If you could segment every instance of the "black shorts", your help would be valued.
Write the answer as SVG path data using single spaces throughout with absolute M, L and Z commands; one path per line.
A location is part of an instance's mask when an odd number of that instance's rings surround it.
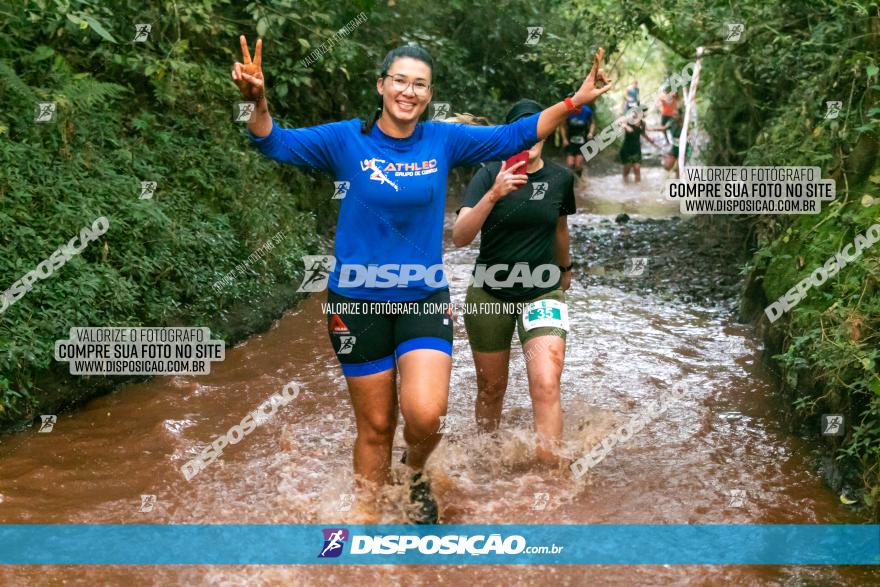
M 584 142 L 579 144 L 573 143 L 569 138 L 569 144 L 563 149 L 567 155 L 582 155 L 581 149 L 586 143 L 588 139 L 584 138 Z
M 642 160 L 642 156 L 640 146 L 634 148 L 630 148 L 626 145 L 619 151 L 619 158 L 620 162 L 626 165 L 639 164 Z
M 412 302 L 379 302 L 353 299 L 328 290 L 327 322 L 330 339 L 345 376 L 361 376 L 381 372 L 395 367 L 397 359 L 406 352 L 418 349 L 434 349 L 452 356 L 453 322 L 449 293 L 446 289 Z

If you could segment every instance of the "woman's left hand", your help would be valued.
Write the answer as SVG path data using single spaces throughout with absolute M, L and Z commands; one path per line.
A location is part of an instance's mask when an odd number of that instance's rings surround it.
M 561 276 L 561 287 L 563 291 L 567 291 L 571 285 L 571 271 L 565 271 Z
M 602 61 L 604 58 L 604 49 L 600 47 L 595 54 L 592 67 L 588 75 L 585 79 L 582 85 L 572 98 L 576 105 L 590 104 L 597 98 L 609 90 L 613 87 L 613 81 L 607 77 L 602 67 Z M 601 82 L 601 86 L 596 85 Z

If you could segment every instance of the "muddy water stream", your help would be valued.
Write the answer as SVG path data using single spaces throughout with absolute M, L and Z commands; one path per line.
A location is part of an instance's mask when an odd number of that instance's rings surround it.
M 814 447 L 781 429 L 771 376 L 759 362 L 759 344 L 747 326 L 734 323 L 727 309 L 710 302 L 679 302 L 616 281 L 576 278 L 568 295 L 571 328 L 562 383 L 567 454 L 581 457 L 594 443 L 680 380 L 688 390 L 659 417 L 577 482 L 568 471 L 539 469 L 532 461 L 531 412 L 522 353 L 515 342 L 501 434 L 493 438 L 477 436 L 474 424 L 475 375 L 462 323 L 458 316 L 446 438 L 429 463 L 445 523 L 628 523 L 857 523 L 866 521 L 842 508 L 836 495 L 824 486 L 814 464 Z M 321 305 L 327 295 L 316 294 L 264 332 L 231 349 L 206 377 L 161 377 L 94 400 L 76 411 L 60 415 L 52 433 L 25 432 L 0 441 L 0 523 L 344 523 L 352 520 L 345 507 L 351 488 L 351 453 L 355 428 L 344 382 L 328 342 Z M 775 584 L 784 585 L 879 584 L 877 570 L 855 568 L 664 566 L 623 567 L 439 567 L 251 567 L 229 566 L 109 567 L 83 566 L 0 568 L 0 584 L 229 584 L 375 584 L 566 585 Z M 579 203 L 585 211 L 571 218 L 571 225 L 587 230 L 621 211 L 633 216 L 632 223 L 677 215 L 676 209 L 657 195 L 664 172 L 648 167 L 640 185 L 622 186 L 618 175 L 592 173 Z M 188 483 L 179 467 L 289 381 L 301 384 L 301 395 Z M 453 251 L 450 244 L 445 258 L 453 273 L 453 301 L 464 302 L 463 278 L 476 255 L 475 246 Z M 380 522 L 404 522 L 401 509 L 388 505 Z M 573 228 L 575 259 L 585 265 L 591 252 L 580 248 Z M 157 496 L 151 512 L 141 512 L 142 495 Z M 389 504 L 403 489 L 391 488 Z M 395 453 L 404 447 L 399 430 Z M 449 206 L 447 230 L 455 216 Z

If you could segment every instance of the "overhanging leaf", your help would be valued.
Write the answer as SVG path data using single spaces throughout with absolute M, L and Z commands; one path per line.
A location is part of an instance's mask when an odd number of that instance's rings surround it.
M 114 43 L 118 43 L 113 36 L 96 20 L 92 17 L 83 15 L 83 20 L 87 22 L 92 29 L 104 39 L 108 41 Z
M 269 24 L 267 19 L 265 17 L 259 19 L 257 23 L 256 28 L 257 34 L 261 37 L 265 36 Z

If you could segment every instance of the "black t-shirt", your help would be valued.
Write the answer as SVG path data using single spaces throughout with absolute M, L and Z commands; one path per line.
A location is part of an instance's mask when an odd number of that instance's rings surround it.
M 646 129 L 645 121 L 641 121 L 634 125 L 629 125 L 624 126 L 624 140 L 622 149 L 627 150 L 641 150 L 640 136 L 645 133 Z
M 483 224 L 481 231 L 481 243 L 477 264 L 488 266 L 499 264 L 509 266 L 495 273 L 494 279 L 500 282 L 507 281 L 513 271 L 513 280 L 521 282 L 508 287 L 491 287 L 489 283 L 484 283 L 483 288 L 493 295 L 507 301 L 521 301 L 533 298 L 559 287 L 559 279 L 546 286 L 524 287 L 520 279 L 522 267 L 514 271 L 515 264 L 527 264 L 532 276 L 536 267 L 546 264 L 558 266 L 555 252 L 558 217 L 575 213 L 574 178 L 569 169 L 544 159 L 544 166 L 534 173 L 529 174 L 527 183 L 498 201 Z M 492 186 L 501 167 L 501 162 L 491 162 L 477 172 L 466 189 L 462 207 L 474 207 Z M 545 270 L 538 278 L 547 279 L 549 272 Z

